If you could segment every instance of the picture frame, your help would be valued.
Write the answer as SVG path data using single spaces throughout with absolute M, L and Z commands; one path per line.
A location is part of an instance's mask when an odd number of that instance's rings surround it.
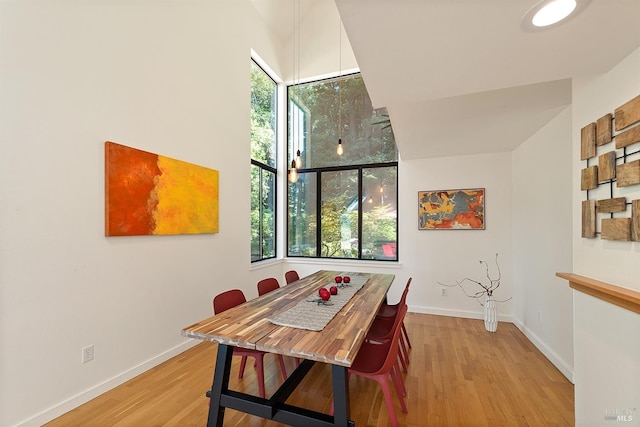
M 470 189 L 459 189 L 424 191 L 418 191 L 418 230 L 485 230 L 485 188 L 472 188 Z

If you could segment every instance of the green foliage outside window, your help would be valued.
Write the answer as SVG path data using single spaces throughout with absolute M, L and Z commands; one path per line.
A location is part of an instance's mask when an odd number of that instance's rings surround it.
M 288 256 L 397 260 L 397 150 L 389 119 L 385 109 L 374 109 L 360 74 L 289 87 L 289 164 L 297 150 L 301 151 L 303 163 L 298 182 L 289 184 L 288 199 Z M 338 137 L 342 139 L 345 152 L 341 157 L 336 152 Z M 292 124 L 292 117 L 301 119 Z
M 276 83 L 258 66 L 252 60 L 251 65 L 251 261 L 258 261 L 276 256 L 276 191 L 276 131 L 277 115 L 276 104 Z

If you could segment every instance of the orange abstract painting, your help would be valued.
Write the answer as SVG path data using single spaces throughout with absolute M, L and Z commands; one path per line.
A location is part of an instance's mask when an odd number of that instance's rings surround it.
M 219 200 L 218 193 L 218 171 L 118 144 L 113 142 L 105 142 L 105 236 L 158 235 L 218 233 Z
M 484 206 L 485 191 L 482 187 L 478 189 L 426 191 L 418 192 L 419 224 L 419 229 L 485 229 Z

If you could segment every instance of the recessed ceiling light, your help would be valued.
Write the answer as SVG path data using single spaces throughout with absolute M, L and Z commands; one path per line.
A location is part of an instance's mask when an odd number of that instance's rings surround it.
M 539 31 L 552 28 L 565 22 L 569 19 L 577 15 L 586 8 L 591 0 L 543 0 L 534 5 L 525 15 L 522 20 L 522 29 L 526 31 Z

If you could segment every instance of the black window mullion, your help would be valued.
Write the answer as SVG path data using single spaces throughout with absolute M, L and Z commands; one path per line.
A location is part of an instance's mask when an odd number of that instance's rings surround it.
M 322 241 L 321 237 L 322 233 L 322 215 L 321 204 L 322 196 L 321 192 L 322 184 L 321 185 L 322 177 L 322 171 L 319 170 L 315 173 L 317 174 L 316 185 L 316 213 L 317 211 L 316 218 L 317 223 L 316 226 L 316 256 L 320 258 L 322 254 L 321 250 L 322 246 Z
M 363 168 L 359 166 L 358 171 L 358 238 L 358 259 L 362 259 L 362 241 L 363 213 L 362 201 L 363 195 L 363 187 L 362 189 L 363 181 Z
M 273 197 L 274 217 L 274 229 L 273 242 L 274 248 L 273 257 L 277 257 L 278 253 L 277 237 L 278 235 L 278 227 L 277 214 L 278 200 L 276 188 L 277 184 L 277 173 L 273 173 L 272 177 L 273 181 L 273 186 L 271 189 Z
M 264 259 L 264 229 L 263 224 L 264 220 L 263 197 L 264 197 L 263 192 L 263 172 L 264 174 L 262 167 L 259 170 L 259 188 L 258 192 L 259 212 L 259 240 L 260 244 L 259 247 L 260 259 Z

